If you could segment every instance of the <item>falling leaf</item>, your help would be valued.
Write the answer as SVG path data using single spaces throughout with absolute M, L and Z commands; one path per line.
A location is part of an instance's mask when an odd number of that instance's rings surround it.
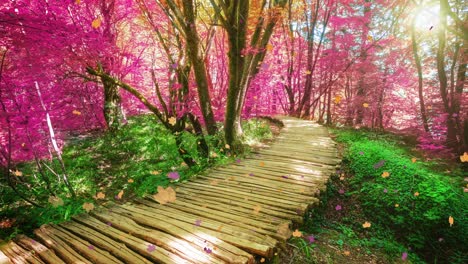
M 100 27 L 101 25 L 101 19 L 99 18 L 97 18 L 93 20 L 91 26 L 92 24 L 92 27 L 96 29 Z
M 297 229 L 291 234 L 295 237 L 302 237 L 302 232 Z
M 158 202 L 163 205 L 169 202 L 175 202 L 176 198 L 176 193 L 171 186 L 165 189 L 163 187 L 159 186 L 157 188 L 158 193 L 152 196 Z
M 117 195 L 115 198 L 119 200 L 121 199 L 124 193 L 124 190 L 121 190 Z
M 340 104 L 340 103 L 342 99 L 340 95 L 336 95 L 338 96 L 335 96 L 334 101 L 335 104 Z
M 133 183 L 135 181 L 132 179 L 128 179 L 128 183 Z
M 419 196 L 419 192 L 415 192 L 414 195 L 414 196 L 418 197 L 416 196 Z
M 384 171 L 381 176 L 384 178 L 390 177 L 388 176 L 390 175 L 389 172 L 385 171 Z
M 362 226 L 364 227 L 362 228 L 367 228 L 371 227 L 371 223 L 366 221 Z
M 289 224 L 286 222 L 287 223 L 283 223 L 278 226 L 277 233 L 282 236 L 286 236 L 284 237 L 289 238 L 291 236 L 291 232 L 289 228 Z
M 81 112 L 77 110 L 73 110 L 72 113 L 75 115 L 81 115 Z
M 341 205 L 337 205 L 335 208 L 336 211 L 342 210 L 342 209 Z
M 168 123 L 173 126 L 175 125 L 177 121 L 175 117 L 171 117 L 168 119 Z
M 88 212 L 94 209 L 94 204 L 90 203 L 84 203 L 82 207 L 86 212 Z
M 17 170 L 14 172 L 15 177 L 16 176 L 19 177 L 23 176 L 23 173 L 21 171 Z
M 258 214 L 260 212 L 261 208 L 261 206 L 259 205 L 255 205 L 253 208 L 254 214 Z
M 54 207 L 62 206 L 64 204 L 63 200 L 59 197 L 53 196 L 51 196 L 48 198 L 48 202 Z
M 411 160 L 414 164 L 417 160 L 416 158 L 412 158 Z
M 370 107 L 369 106 L 369 104 L 367 103 L 363 103 L 363 107 L 366 108 Z
M 167 176 L 169 179 L 176 180 L 180 179 L 180 176 L 178 172 L 174 171 L 173 172 L 169 172 Z
M 104 199 L 105 198 L 105 194 L 103 192 L 99 192 L 98 194 L 97 192 L 96 198 L 99 199 Z
M 152 252 L 156 250 L 156 246 L 152 244 L 149 244 L 147 248 L 148 253 L 149 252 Z
M 464 152 L 464 154 L 460 156 L 461 163 L 462 162 L 468 162 L 468 153 L 466 152 Z
M 401 259 L 404 261 L 407 259 L 408 255 L 408 253 L 407 252 L 403 252 L 402 255 Z
M 451 216 L 449 216 L 449 220 L 450 228 L 454 223 L 454 218 Z

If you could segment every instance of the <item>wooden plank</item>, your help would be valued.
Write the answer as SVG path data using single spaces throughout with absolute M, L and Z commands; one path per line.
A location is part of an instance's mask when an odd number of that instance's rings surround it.
M 52 249 L 49 249 L 37 241 L 24 235 L 18 235 L 15 240 L 18 244 L 27 249 L 30 250 L 34 251 L 45 263 L 54 264 L 62 264 L 66 263 L 58 257 Z
M 227 206 L 234 206 L 238 207 L 249 208 L 249 209 L 254 207 L 259 204 L 250 201 L 246 201 L 242 198 L 236 199 L 230 199 L 233 197 L 226 197 L 225 195 L 207 192 L 193 190 L 183 189 L 179 189 L 177 194 L 187 195 L 189 196 L 198 197 L 208 202 L 217 201 L 221 202 Z M 267 205 L 263 205 L 262 210 L 275 217 L 286 219 L 290 219 L 298 221 L 302 221 L 302 217 L 297 215 L 297 213 L 291 210 L 287 210 L 275 208 Z
M 67 263 L 91 264 L 90 262 L 61 239 L 53 234 L 47 229 L 45 225 L 34 231 L 34 233 L 48 248 L 52 248 L 55 252 L 61 259 Z
M 122 205 L 112 207 L 112 211 L 130 218 L 138 223 L 152 227 L 183 239 L 202 247 L 208 247 L 215 250 L 211 254 L 216 254 L 219 258 L 224 259 L 228 262 L 233 263 L 253 263 L 253 256 L 235 246 L 247 244 L 249 249 L 253 252 L 263 255 L 270 255 L 271 248 L 267 246 L 258 244 L 254 242 L 223 233 L 212 231 L 201 226 L 200 227 L 181 221 L 177 221 L 152 210 L 150 207 Z M 217 248 L 210 247 L 214 245 Z
M 206 186 L 206 185 L 193 182 L 188 182 L 184 184 L 187 188 L 203 189 L 205 190 L 209 189 L 211 191 L 216 190 L 241 195 L 245 197 L 250 200 L 257 201 L 263 204 L 263 203 L 277 206 L 287 208 L 293 208 L 297 209 L 306 210 L 308 206 L 307 204 L 294 202 L 280 199 L 282 198 L 264 196 L 257 194 L 252 193 L 242 190 L 230 189 L 226 187 L 216 186 Z
M 119 260 L 106 251 L 101 249 L 95 245 L 85 240 L 78 237 L 66 230 L 61 227 L 56 225 L 51 224 L 44 227 L 48 230 L 48 232 L 58 237 L 63 241 L 73 248 L 88 260 L 94 263 L 111 264 L 118 264 L 123 262 Z
M 110 237 L 106 236 L 95 230 L 83 225 L 73 221 L 70 221 L 65 224 L 61 225 L 64 228 L 78 236 L 89 241 L 95 245 L 109 252 L 116 257 L 126 263 L 153 263 L 131 250 L 123 243 L 120 243 L 111 239 Z
M 158 248 L 153 251 L 147 249 L 152 244 L 140 238 L 135 237 L 131 234 L 122 231 L 116 228 L 111 225 L 104 224 L 104 223 L 88 215 L 82 215 L 77 217 L 73 217 L 73 221 L 74 220 L 89 227 L 99 231 L 100 233 L 109 237 L 118 242 L 123 243 L 132 250 L 137 252 L 141 255 L 153 261 L 160 263 L 193 263 L 193 262 L 182 258 L 179 256 L 170 252 L 163 248 Z
M 13 241 L 9 241 L 0 245 L 0 251 L 2 251 L 9 259 L 9 260 L 15 264 L 31 263 L 32 264 L 44 264 L 44 262 L 37 256 L 36 256 L 34 251 L 30 251 L 23 248 L 19 245 L 17 244 Z
M 140 238 L 181 257 L 187 260 L 197 263 L 225 263 L 214 256 L 203 251 L 203 248 L 195 247 L 186 241 L 157 230 L 144 227 L 138 224 L 128 217 L 111 212 L 107 210 L 101 210 L 98 212 L 96 211 L 92 213 L 96 218 L 109 223 L 114 227 L 124 232 L 129 233 L 134 236 Z M 84 218 L 83 221 L 87 221 Z
M 218 173 L 217 175 L 203 176 L 197 176 L 197 183 L 209 185 L 223 186 L 232 188 L 236 189 L 240 189 L 251 192 L 267 196 L 278 196 L 278 193 L 280 193 L 282 199 L 294 202 L 303 203 L 303 202 L 312 203 L 318 201 L 314 197 L 303 195 L 306 191 L 305 187 L 301 188 L 298 187 L 294 189 L 280 182 L 269 181 L 264 179 L 254 179 L 250 176 L 237 176 L 235 181 L 228 181 L 226 176 L 220 176 Z M 220 179 L 217 182 L 216 179 Z

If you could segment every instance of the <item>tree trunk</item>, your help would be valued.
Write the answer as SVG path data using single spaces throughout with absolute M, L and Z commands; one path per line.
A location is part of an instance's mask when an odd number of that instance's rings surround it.
M 209 92 L 207 73 L 203 57 L 201 53 L 200 42 L 199 36 L 196 27 L 193 0 L 182 1 L 184 8 L 184 15 L 187 24 L 183 26 L 186 36 L 187 53 L 193 67 L 195 76 L 200 104 L 205 123 L 206 128 L 209 135 L 213 135 L 217 132 L 217 128 L 211 104 L 211 100 Z
M 104 116 L 108 127 L 111 131 L 115 131 L 119 129 L 123 117 L 121 105 L 121 98 L 119 94 L 118 87 L 112 82 L 107 81 L 105 78 L 100 78 L 104 88 Z
M 425 106 L 423 90 L 423 78 L 421 62 L 418 52 L 418 44 L 416 39 L 415 30 L 415 20 L 414 18 L 411 27 L 411 32 L 412 48 L 416 66 L 418 74 L 418 91 L 420 106 L 421 117 L 422 119 L 423 125 L 425 132 L 429 132 L 429 128 L 428 123 Z

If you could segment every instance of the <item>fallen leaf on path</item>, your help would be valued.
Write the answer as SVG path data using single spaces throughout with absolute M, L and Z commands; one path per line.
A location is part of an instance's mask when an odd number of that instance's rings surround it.
M 255 205 L 253 208 L 254 214 L 258 214 L 260 212 L 261 208 L 261 206 L 259 205 Z
M 94 204 L 90 203 L 84 203 L 82 207 L 86 212 L 88 212 L 94 209 Z
M 97 192 L 96 198 L 99 199 L 104 199 L 105 198 L 105 194 L 103 192 L 99 192 L 98 194 Z
M 176 193 L 171 186 L 165 189 L 163 187 L 159 186 L 157 188 L 158 193 L 152 196 L 158 202 L 163 205 L 169 202 L 175 202 L 176 198 Z

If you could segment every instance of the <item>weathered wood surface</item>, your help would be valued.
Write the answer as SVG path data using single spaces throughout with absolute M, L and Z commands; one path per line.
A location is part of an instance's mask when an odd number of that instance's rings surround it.
M 56 225 L 45 225 L 35 231 L 35 240 L 21 235 L 15 240 L 0 245 L 0 263 L 7 263 L 210 263 L 253 263 L 262 258 L 271 258 L 277 247 L 289 239 L 290 233 L 279 231 L 280 227 L 296 227 L 303 222 L 303 217 L 309 207 L 317 204 L 319 191 L 324 190 L 326 182 L 340 161 L 337 155 L 336 145 L 329 136 L 326 128 L 312 122 L 290 118 L 284 118 L 285 127 L 274 143 L 257 152 L 251 157 L 227 166 L 212 169 L 188 182 L 176 186 L 176 202 L 161 205 L 150 196 L 144 199 L 137 199 L 130 203 L 119 205 L 113 204 L 93 211 L 89 214 L 76 217 L 71 221 Z

